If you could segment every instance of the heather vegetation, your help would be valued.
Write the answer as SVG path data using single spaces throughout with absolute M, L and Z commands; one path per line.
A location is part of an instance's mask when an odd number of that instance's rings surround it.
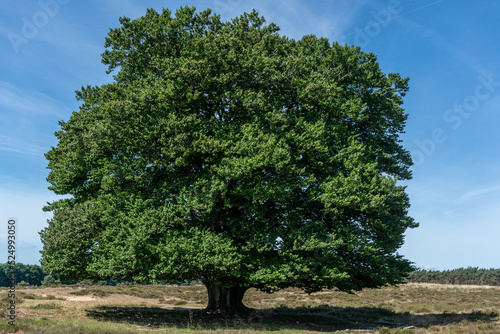
M 88 334 L 163 333 L 207 334 L 218 333 L 276 333 L 297 334 L 329 332 L 344 333 L 358 331 L 365 333 L 404 333 L 413 334 L 436 333 L 500 333 L 500 325 L 498 315 L 500 311 L 500 287 L 477 287 L 419 284 L 411 284 L 364 290 L 350 294 L 334 290 L 327 290 L 310 294 L 291 288 L 270 294 L 251 289 L 245 294 L 244 303 L 255 311 L 246 317 L 208 316 L 203 310 L 209 300 L 204 285 L 185 286 L 171 285 L 100 286 L 65 286 L 34 288 L 19 288 L 17 294 L 17 310 L 16 333 Z M 0 301 L 3 309 L 7 305 L 6 288 L 0 291 Z M 13 333 L 7 322 L 0 322 L 0 332 Z

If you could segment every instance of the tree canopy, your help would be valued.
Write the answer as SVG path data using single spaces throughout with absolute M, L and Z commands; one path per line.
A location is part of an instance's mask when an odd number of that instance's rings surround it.
M 407 121 L 402 98 L 408 90 L 408 78 L 382 72 L 374 54 L 307 34 L 298 41 L 279 34 L 277 25 L 268 23 L 254 11 L 225 22 L 208 10 L 200 12 L 186 6 L 173 13 L 166 8 L 160 13 L 150 8 L 140 19 L 120 18 L 121 27 L 109 31 L 101 61 L 114 73 L 112 83 L 84 87 L 76 93 L 81 105 L 56 133 L 58 144 L 47 153 L 50 190 L 72 198 L 53 201 L 45 209 L 55 214 L 42 233 L 42 268 L 65 279 L 108 278 L 140 281 L 198 279 L 206 285 L 209 293 L 209 309 L 233 311 L 249 287 L 270 291 L 294 286 L 311 293 L 328 287 L 348 291 L 399 283 L 412 269 L 411 263 L 396 252 L 403 243 L 405 230 L 418 226 L 408 214 L 409 199 L 399 181 L 411 179 L 411 157 L 399 138 Z

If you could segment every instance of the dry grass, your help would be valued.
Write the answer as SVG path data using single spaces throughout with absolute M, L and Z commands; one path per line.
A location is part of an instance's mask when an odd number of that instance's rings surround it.
M 268 333 L 307 333 L 362 330 L 367 333 L 500 333 L 500 324 L 498 316 L 500 309 L 500 288 L 482 287 L 409 284 L 403 286 L 364 291 L 353 294 L 348 294 L 336 291 L 326 291 L 307 295 L 298 290 L 290 289 L 273 294 L 267 294 L 251 289 L 245 295 L 244 304 L 257 310 L 248 319 L 212 318 L 201 312 L 207 302 L 206 289 L 202 286 L 110 286 L 31 288 L 18 289 L 17 313 L 18 317 L 16 321 L 18 333 L 97 333 L 101 334 L 110 333 Z M 5 320 L 0 327 L 0 332 L 13 332 Z M 0 301 L 4 309 L 7 301 L 4 289 Z

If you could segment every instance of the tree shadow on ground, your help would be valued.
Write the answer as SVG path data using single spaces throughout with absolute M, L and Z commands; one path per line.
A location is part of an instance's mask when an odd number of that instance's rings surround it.
M 327 306 L 288 308 L 284 307 L 258 310 L 245 317 L 230 317 L 222 315 L 206 314 L 204 310 L 179 308 L 173 309 L 165 309 L 153 307 L 121 307 L 99 306 L 92 309 L 86 310 L 87 316 L 96 320 L 125 323 L 141 326 L 156 327 L 170 327 L 200 329 L 237 329 L 274 330 L 297 329 L 323 331 L 367 329 L 375 329 L 383 327 L 396 328 L 411 326 L 426 328 L 431 326 L 456 324 L 464 321 L 485 323 L 494 321 L 499 314 L 478 312 L 466 313 L 448 313 L 415 315 L 408 313 L 397 313 L 387 309 L 366 307 L 354 308 L 344 308 Z

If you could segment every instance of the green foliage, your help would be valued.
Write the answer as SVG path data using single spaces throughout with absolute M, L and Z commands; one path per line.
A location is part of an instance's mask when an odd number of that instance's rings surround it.
M 173 15 L 167 8 L 160 13 L 151 9 L 140 19 L 120 18 L 121 27 L 109 31 L 102 57 L 110 72 L 116 70 L 113 83 L 84 87 L 76 94 L 82 104 L 69 120 L 60 122 L 61 130 L 55 133 L 59 143 L 47 153 L 50 189 L 57 194 L 72 195 L 69 199 L 55 201 L 45 208 L 55 215 L 41 234 L 43 268 L 65 279 L 106 279 L 173 282 L 194 279 L 227 287 L 254 287 L 267 291 L 296 286 L 308 292 L 335 287 L 347 291 L 398 283 L 413 269 L 410 262 L 397 254 L 406 229 L 418 225 L 408 216 L 409 198 L 397 181 L 410 179 L 411 156 L 400 144 L 399 136 L 407 118 L 401 106 L 409 81 L 393 73 L 386 75 L 380 69 L 375 55 L 309 35 L 297 41 L 280 35 L 278 26 L 268 23 L 254 11 L 224 23 L 209 10 L 196 13 L 194 8 L 183 7 Z
M 55 279 L 52 275 L 46 275 L 44 278 L 44 279 L 41 284 L 43 286 L 49 286 L 58 285 L 62 283 L 60 281 Z
M 41 309 L 50 310 L 57 309 L 61 309 L 63 308 L 59 305 L 54 303 L 46 303 L 42 304 L 38 304 L 33 306 L 30 306 L 30 309 Z
M 25 286 L 34 285 L 39 286 L 44 278 L 48 274 L 42 270 L 42 268 L 38 265 L 27 265 L 20 263 L 15 264 L 15 274 L 16 282 L 20 282 L 17 284 L 21 286 Z M 6 287 L 11 285 L 9 279 L 11 276 L 10 264 L 6 263 L 0 265 L 0 286 Z

